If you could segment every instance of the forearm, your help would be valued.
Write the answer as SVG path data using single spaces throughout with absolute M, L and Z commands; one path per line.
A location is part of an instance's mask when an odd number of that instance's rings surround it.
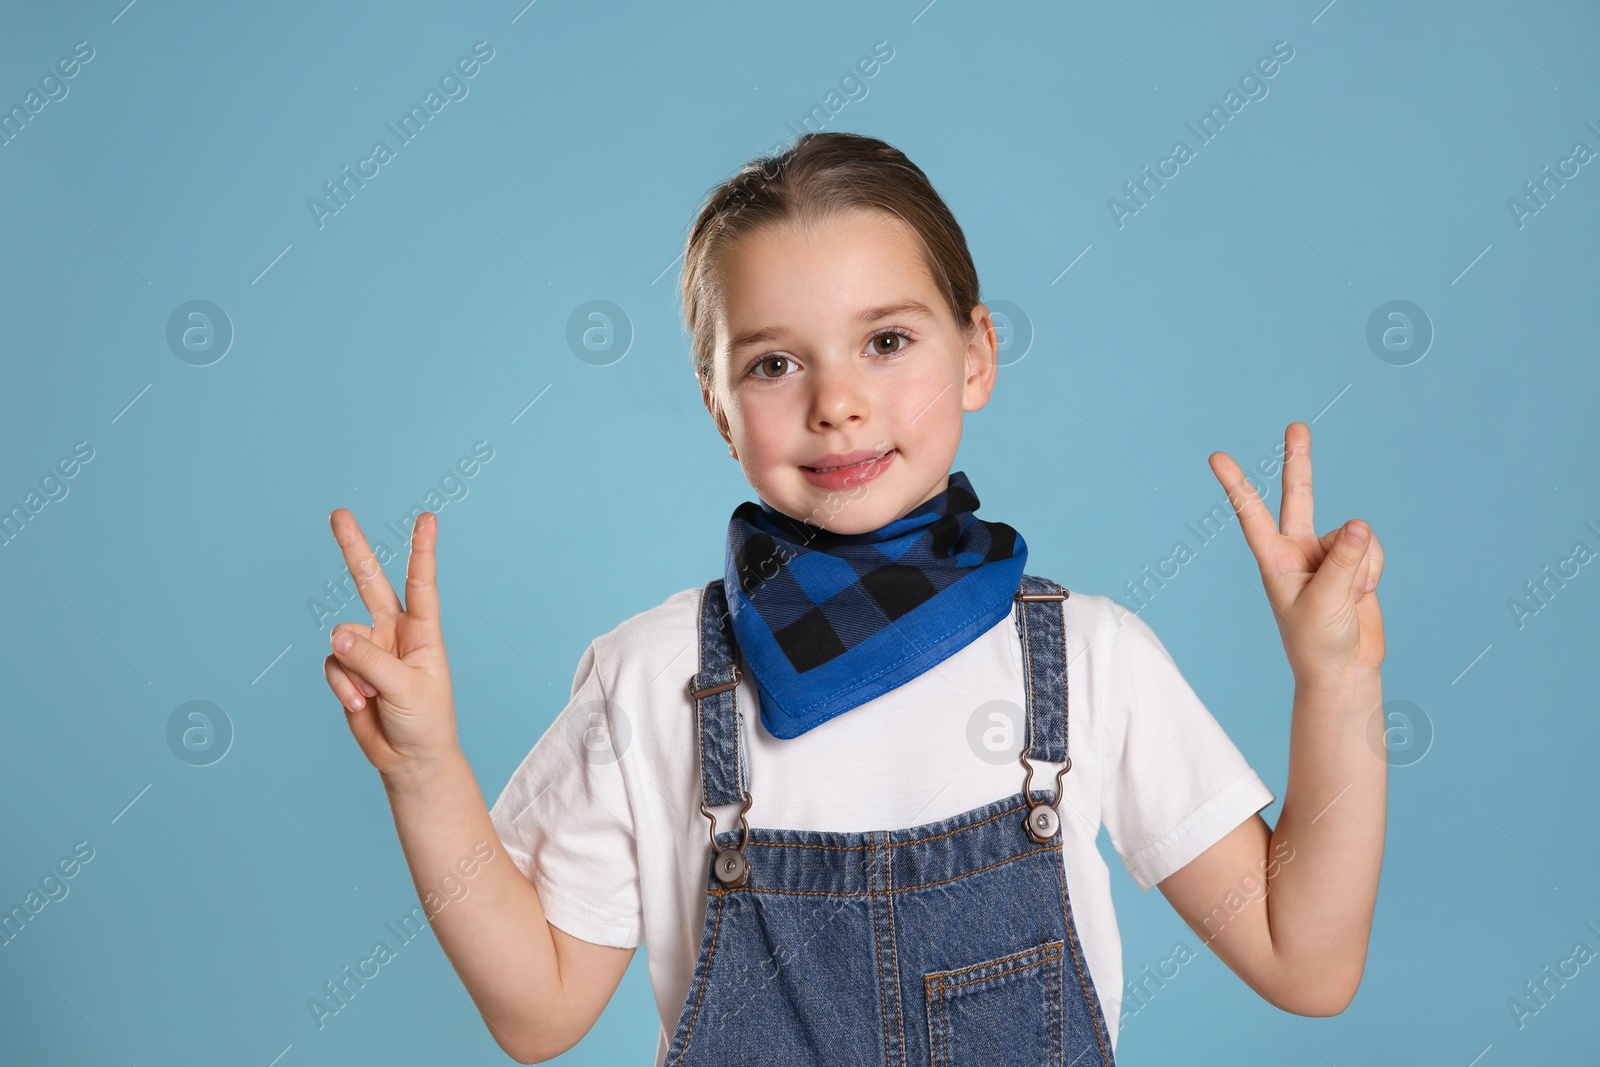
M 566 1049 L 562 986 L 555 944 L 536 889 L 516 867 L 497 836 L 476 780 L 464 755 L 458 751 L 430 767 L 383 779 L 399 837 L 419 895 L 440 945 L 502 1049 L 523 1063 L 548 1058 Z M 466 887 L 454 900 L 443 887 Z
M 1273 832 L 1268 854 L 1289 856 L 1268 878 L 1267 917 L 1280 992 L 1284 1001 L 1311 1008 L 1303 1014 L 1330 1014 L 1342 1009 L 1353 997 L 1364 967 L 1384 847 L 1388 764 L 1381 747 L 1374 749 L 1374 717 L 1382 714 L 1381 677 L 1376 669 L 1331 680 L 1297 682 L 1292 717 L 1288 776 L 1282 813 Z

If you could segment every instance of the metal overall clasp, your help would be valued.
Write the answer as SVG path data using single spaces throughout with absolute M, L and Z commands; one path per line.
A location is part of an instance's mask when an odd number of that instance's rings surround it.
M 1055 780 L 1055 795 L 1048 803 L 1032 804 L 1029 808 L 1025 822 L 1026 832 L 1035 843 L 1044 844 L 1053 839 L 1059 828 L 1058 806 L 1062 796 L 1062 777 L 1071 769 L 1071 759 L 1069 755 L 1062 767 L 1057 773 Z M 1020 758 L 1027 771 L 1024 788 L 1024 796 L 1030 798 L 1033 769 L 1025 754 Z
M 1070 756 L 1066 757 L 1064 764 L 1056 774 L 1054 797 L 1046 804 L 1033 804 L 1031 798 L 1031 782 L 1033 768 L 1026 755 L 1026 744 L 1019 759 L 1026 771 L 1023 795 L 1030 805 L 1024 823 L 1027 834 L 1035 843 L 1045 844 L 1051 841 L 1059 831 L 1060 821 L 1058 807 L 1062 797 L 1062 778 L 1070 770 L 1072 763 Z M 1014 595 L 1017 601 L 1067 600 L 1067 591 L 1034 593 L 1019 592 Z
M 744 800 L 738 815 L 743 832 L 740 845 L 720 849 L 715 839 L 715 817 L 702 802 L 699 809 L 711 821 L 710 830 L 711 843 L 715 854 L 713 858 L 713 873 L 725 888 L 736 888 L 743 885 L 748 877 L 751 867 L 743 852 L 744 847 L 748 844 L 749 827 L 745 815 L 753 800 L 747 791 L 740 790 Z
M 739 813 L 742 834 L 740 846 L 721 848 L 715 838 L 715 817 L 702 800 L 699 807 L 710 823 L 708 831 L 714 855 L 712 865 L 714 875 L 725 888 L 736 888 L 743 885 L 748 877 L 751 867 L 743 851 L 748 844 L 749 828 L 746 813 L 753 802 L 749 791 L 740 789 L 743 800 Z M 736 662 L 733 666 L 733 678 L 729 682 L 703 689 L 695 689 L 692 679 L 689 686 L 689 694 L 694 701 L 738 687 L 741 680 L 741 673 Z

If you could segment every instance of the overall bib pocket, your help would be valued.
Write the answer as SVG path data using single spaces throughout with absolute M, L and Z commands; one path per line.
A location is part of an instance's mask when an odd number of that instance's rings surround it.
M 1063 1017 L 1063 940 L 1047 940 L 1031 948 L 952 970 L 928 972 L 924 976 L 931 1056 L 934 1067 L 974 1067 L 1011 1063 L 1018 1049 L 1049 1049 L 1049 1067 L 1060 1067 Z

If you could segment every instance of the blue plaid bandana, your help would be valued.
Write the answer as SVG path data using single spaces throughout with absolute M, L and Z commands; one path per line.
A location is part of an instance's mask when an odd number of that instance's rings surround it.
M 964 472 L 950 472 L 946 490 L 877 530 L 851 535 L 836 534 L 789 517 L 765 503 L 744 502 L 734 510 L 728 529 L 724 584 L 736 640 L 757 681 L 761 720 L 771 735 L 789 740 L 898 686 L 954 654 L 1009 615 L 1027 559 L 1027 543 L 1012 526 L 974 517 L 979 502 Z

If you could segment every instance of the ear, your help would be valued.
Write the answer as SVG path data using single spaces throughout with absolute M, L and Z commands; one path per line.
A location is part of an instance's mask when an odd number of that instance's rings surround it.
M 971 312 L 972 336 L 966 347 L 964 360 L 963 411 L 975 411 L 986 405 L 993 391 L 998 371 L 998 343 L 991 315 L 987 307 L 980 303 Z
M 712 390 L 708 387 L 702 384 L 701 394 L 703 403 L 717 428 L 719 433 L 729 445 L 731 455 L 736 459 L 737 457 L 728 428 L 728 421 Z

